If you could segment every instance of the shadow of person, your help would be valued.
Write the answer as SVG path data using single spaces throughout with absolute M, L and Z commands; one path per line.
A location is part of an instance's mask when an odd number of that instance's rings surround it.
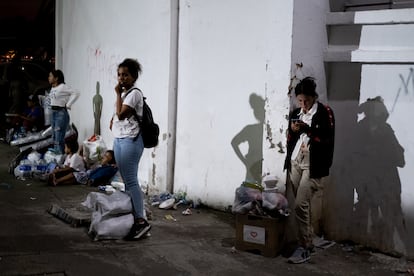
M 354 208 L 354 217 L 357 223 L 358 231 L 366 237 L 367 246 L 373 243 L 378 249 L 378 244 L 385 249 L 398 249 L 404 251 L 407 237 L 404 218 L 401 205 L 401 184 L 397 167 L 405 167 L 404 149 L 399 143 L 390 125 L 386 122 L 389 115 L 381 97 L 377 96 L 359 105 L 359 111 L 364 117 L 357 123 L 356 132 L 355 148 L 353 162 L 353 174 L 355 194 L 357 198 Z
M 232 139 L 231 144 L 236 154 L 246 168 L 245 180 L 261 183 L 262 163 L 263 156 L 262 152 L 263 140 L 263 127 L 265 116 L 265 100 L 260 96 L 254 93 L 250 95 L 249 100 L 250 105 L 253 110 L 254 115 L 258 122 L 255 124 L 251 124 L 246 126 Z M 242 143 L 247 143 L 247 153 L 243 154 L 241 147 Z

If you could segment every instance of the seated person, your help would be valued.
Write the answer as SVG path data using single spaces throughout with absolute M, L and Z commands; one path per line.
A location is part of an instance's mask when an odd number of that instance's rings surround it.
M 49 184 L 55 186 L 61 182 L 64 177 L 74 172 L 80 172 L 85 171 L 85 163 L 83 159 L 77 152 L 79 148 L 78 142 L 75 140 L 65 140 L 65 152 L 66 156 L 62 167 L 58 167 L 53 170 L 49 175 Z
M 23 126 L 25 131 L 40 131 L 44 126 L 44 119 L 43 108 L 40 106 L 36 96 L 31 94 L 27 99 L 27 106 L 21 115 L 15 115 L 12 121 L 15 131 L 19 131 Z
M 104 185 L 108 183 L 112 177 L 116 174 L 117 170 L 114 154 L 113 150 L 107 150 L 104 154 L 100 164 L 86 171 L 75 171 L 68 174 L 56 180 L 56 185 L 82 184 L 87 185 L 93 186 Z

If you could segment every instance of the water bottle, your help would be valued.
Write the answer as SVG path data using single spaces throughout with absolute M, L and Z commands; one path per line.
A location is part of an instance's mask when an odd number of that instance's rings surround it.
M 26 131 L 24 127 L 22 126 L 20 129 L 18 137 L 21 138 L 27 137 L 26 136 Z
M 46 173 L 48 165 L 44 159 L 40 159 L 37 163 L 32 166 L 33 175 L 34 177 L 39 179 L 43 179 L 43 177 Z
M 15 175 L 17 179 L 24 180 L 32 176 L 32 164 L 26 159 L 24 160 L 22 160 L 18 166 L 16 168 L 14 172 Z

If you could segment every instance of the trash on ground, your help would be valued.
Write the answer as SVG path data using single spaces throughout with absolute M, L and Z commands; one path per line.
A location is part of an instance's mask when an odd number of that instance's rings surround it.
M 183 205 L 184 209 L 191 209 L 199 208 L 202 204 L 200 199 L 194 200 L 190 200 L 186 198 L 187 196 L 186 192 L 178 192 L 174 194 L 170 194 L 169 192 L 164 192 L 158 195 L 154 195 L 149 198 L 149 204 L 152 206 L 158 206 L 159 209 L 163 209 L 165 210 L 172 209 L 177 210 L 180 205 Z
M 177 219 L 176 219 L 171 215 L 169 214 L 167 215 L 165 215 L 165 219 L 175 221 L 176 223 Z
M 191 215 L 192 213 L 191 209 L 189 208 L 185 209 L 182 213 L 184 215 Z
M 232 212 L 238 214 L 252 214 L 260 216 L 279 217 L 286 217 L 290 215 L 290 211 L 288 207 L 288 199 L 276 188 L 277 178 L 272 178 L 269 176 L 263 186 L 255 182 L 244 181 L 235 191 L 235 199 L 232 208 Z
M 175 198 L 170 198 L 160 203 L 159 206 L 160 209 L 169 209 L 173 207 L 175 203 Z
M 313 245 L 318 248 L 323 249 L 327 249 L 335 245 L 336 243 L 334 241 L 326 240 L 322 237 L 317 237 L 313 239 Z
M 61 220 L 69 224 L 73 227 L 75 227 L 86 226 L 90 224 L 91 220 L 91 211 L 87 211 L 83 210 L 82 212 L 70 210 L 65 209 L 55 204 L 52 204 L 47 211 L 47 212 Z

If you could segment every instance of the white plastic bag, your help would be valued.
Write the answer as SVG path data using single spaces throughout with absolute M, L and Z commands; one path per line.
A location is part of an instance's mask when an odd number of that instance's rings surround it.
M 93 136 L 84 141 L 83 142 L 83 155 L 89 165 L 97 162 L 102 159 L 103 155 L 107 149 L 107 148 L 101 136 L 99 135 L 93 135 Z
M 64 156 L 61 154 L 57 154 L 53 152 L 48 150 L 44 155 L 44 159 L 47 163 L 51 163 L 62 164 L 63 162 Z
M 288 207 L 288 202 L 285 196 L 277 191 L 277 187 L 272 189 L 268 189 L 263 191 L 262 196 L 263 201 L 262 202 L 263 208 L 274 211 L 282 210 L 286 210 Z
M 109 195 L 103 193 L 97 192 L 93 192 L 89 193 L 86 199 L 82 204 L 82 205 L 100 213 L 102 217 L 110 215 L 115 215 L 128 213 L 132 212 L 132 205 L 131 200 L 129 195 L 123 192 L 117 191 Z
M 232 212 L 235 213 L 242 214 L 246 214 L 250 211 L 253 210 L 258 202 L 262 200 L 262 190 L 251 187 L 247 186 L 246 187 L 243 183 L 241 186 L 236 189 L 234 203 L 232 207 Z
M 128 214 L 120 216 L 100 218 L 98 214 L 92 214 L 92 221 L 96 222 L 90 232 L 95 234 L 94 240 L 109 239 L 121 239 L 125 237 L 129 232 L 134 222 L 134 218 L 132 214 Z
M 122 176 L 120 174 L 119 170 L 118 170 L 111 180 L 111 183 L 110 183 L 112 187 L 120 191 L 125 192 L 125 185 L 123 181 Z
M 109 195 L 97 192 L 93 192 L 89 193 L 85 201 L 81 203 L 84 206 L 93 210 L 89 232 L 91 234 L 95 234 L 95 240 L 106 239 L 118 239 L 126 236 L 134 222 L 134 218 L 132 214 L 132 203 L 129 195 L 120 191 L 116 191 Z
M 40 153 L 36 151 L 32 151 L 32 152 L 28 154 L 27 158 L 32 164 L 36 164 L 40 161 L 41 157 L 41 154 Z
M 48 91 L 45 91 L 45 95 L 40 95 L 38 96 L 40 105 L 42 106 L 44 110 L 44 114 L 45 126 L 47 126 L 51 124 L 50 120 L 51 118 L 51 99 Z

